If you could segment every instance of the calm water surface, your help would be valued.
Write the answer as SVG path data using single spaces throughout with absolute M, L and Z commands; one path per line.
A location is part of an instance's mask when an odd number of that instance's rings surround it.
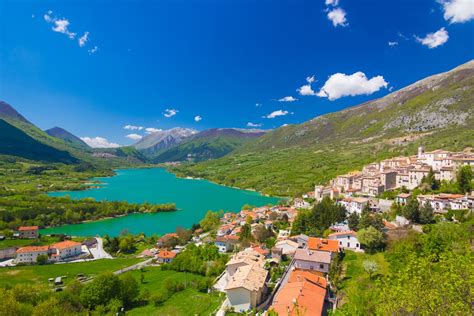
M 179 210 L 175 212 L 170 212 L 150 214 L 133 214 L 123 217 L 79 224 L 61 226 L 42 230 L 42 234 L 57 233 L 63 233 L 78 236 L 87 236 L 104 235 L 117 236 L 125 229 L 134 234 L 143 232 L 148 235 L 165 233 L 174 231 L 179 226 L 188 227 L 200 221 L 208 210 L 220 210 L 238 212 L 244 204 L 262 206 L 270 203 L 275 204 L 280 200 L 276 198 L 263 196 L 259 193 L 231 188 L 215 184 L 205 180 L 181 179 L 161 168 L 154 169 L 135 169 L 117 170 L 117 175 L 110 178 L 100 178 L 94 179 L 104 183 L 101 187 L 83 191 L 52 192 L 49 196 L 60 196 L 69 195 L 73 198 L 80 198 L 91 197 L 97 200 L 108 200 L 127 201 L 131 203 L 140 203 L 144 202 L 157 203 L 175 203 Z

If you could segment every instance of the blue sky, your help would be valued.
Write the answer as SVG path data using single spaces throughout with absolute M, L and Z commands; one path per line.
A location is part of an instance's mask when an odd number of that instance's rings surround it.
M 254 0 L 110 1 L 19 1 L 1 0 L 0 5 L 0 99 L 9 103 L 42 129 L 59 125 L 81 137 L 102 137 L 113 143 L 125 145 L 135 142 L 125 136 L 130 134 L 145 135 L 147 130 L 123 129 L 127 125 L 146 128 L 165 129 L 178 126 L 201 130 L 214 127 L 246 127 L 249 122 L 266 129 L 302 122 L 321 114 L 334 111 L 385 95 L 429 75 L 448 70 L 474 58 L 474 0 L 424 1 L 315 0 L 259 1 Z

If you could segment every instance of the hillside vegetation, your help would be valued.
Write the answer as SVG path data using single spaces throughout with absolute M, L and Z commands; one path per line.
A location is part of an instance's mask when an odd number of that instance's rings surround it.
M 209 179 L 223 184 L 261 191 L 268 194 L 279 195 L 293 195 L 310 190 L 314 184 L 326 182 L 335 176 L 361 167 L 367 163 L 399 155 L 411 155 L 416 153 L 417 146 L 423 144 L 428 150 L 442 148 L 449 150 L 462 150 L 469 147 L 474 147 L 474 60 L 448 72 L 433 76 L 417 82 L 405 88 L 379 99 L 341 111 L 320 116 L 302 124 L 282 127 L 270 132 L 223 158 L 194 164 L 186 164 L 172 170 L 178 174 Z

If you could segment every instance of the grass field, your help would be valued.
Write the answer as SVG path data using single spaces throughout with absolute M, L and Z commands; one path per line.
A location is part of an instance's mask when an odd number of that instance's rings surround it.
M 115 271 L 134 264 L 140 261 L 140 259 L 130 258 L 132 259 L 106 259 L 88 262 L 57 264 L 53 264 L 40 266 L 36 265 L 30 266 L 12 267 L 0 268 L 0 287 L 7 286 L 13 286 L 20 283 L 32 283 L 46 285 L 49 278 L 54 278 L 60 276 L 68 276 L 62 281 L 66 284 L 74 280 L 77 274 L 81 273 L 87 276 L 91 276 L 99 274 L 106 271 Z
M 189 287 L 182 291 L 175 293 L 166 301 L 159 306 L 156 306 L 151 302 L 147 305 L 135 308 L 126 313 L 130 315 L 209 315 L 219 307 L 223 300 L 218 293 L 213 293 L 209 294 L 200 292 L 193 288 Z M 185 281 L 188 282 L 195 280 L 203 279 L 202 276 L 189 273 L 179 272 L 168 270 L 164 271 L 157 267 L 152 267 L 144 269 L 144 282 L 140 286 L 142 291 L 148 290 L 152 294 L 163 290 L 167 280 Z M 132 274 L 139 282 L 142 271 L 136 270 L 127 273 Z
M 371 295 L 371 289 L 374 285 L 375 280 L 383 276 L 388 274 L 389 265 L 385 258 L 384 253 L 369 254 L 346 251 L 346 252 L 343 262 L 345 269 L 345 275 L 337 297 L 342 297 L 343 311 L 353 315 L 360 314 L 364 309 L 360 308 L 362 303 L 367 302 L 367 296 Z M 370 260 L 376 262 L 378 266 L 378 270 L 374 274 L 371 279 L 368 274 L 364 269 L 363 264 L 364 260 Z

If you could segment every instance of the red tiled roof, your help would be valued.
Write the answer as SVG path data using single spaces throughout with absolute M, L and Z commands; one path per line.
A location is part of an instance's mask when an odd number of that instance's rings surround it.
M 324 238 L 309 237 L 308 240 L 308 248 L 312 250 L 316 250 L 334 252 L 338 252 L 339 250 L 339 242 L 336 240 L 322 239 Z
M 342 231 L 329 234 L 329 237 L 344 235 L 349 235 L 356 236 L 356 232 L 355 232 L 351 230 L 349 231 Z
M 65 249 L 81 245 L 81 243 L 69 240 L 67 240 L 60 242 L 56 243 L 51 246 L 52 248 L 61 249 Z
M 169 259 L 175 258 L 177 254 L 176 252 L 167 251 L 165 250 L 161 250 L 157 256 L 158 258 Z
M 37 252 L 46 252 L 49 250 L 49 246 L 24 246 L 26 247 L 22 247 L 17 250 L 16 253 L 20 253 Z
M 40 228 L 37 226 L 22 226 L 18 228 L 18 231 L 26 231 L 37 230 Z

